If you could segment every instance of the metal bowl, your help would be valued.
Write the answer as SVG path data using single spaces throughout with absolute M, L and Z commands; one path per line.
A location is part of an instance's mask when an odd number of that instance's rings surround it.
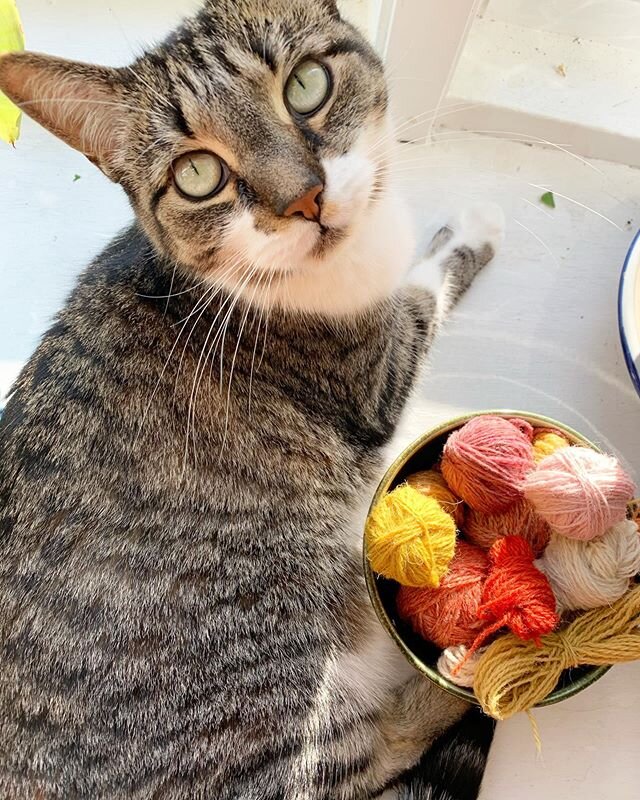
M 477 699 L 471 690 L 456 685 L 441 675 L 435 667 L 441 650 L 417 636 L 397 615 L 395 601 L 398 584 L 373 572 L 368 560 L 365 537 L 364 552 L 364 568 L 367 585 L 372 604 L 381 622 L 407 659 L 417 670 L 443 689 L 451 694 L 478 705 Z M 412 473 L 433 467 L 439 458 L 448 435 L 475 417 L 488 414 L 526 419 L 534 428 L 554 428 L 562 431 L 573 444 L 590 447 L 599 451 L 598 447 L 580 434 L 563 424 L 546 417 L 526 412 L 501 410 L 472 413 L 452 420 L 426 433 L 406 449 L 388 469 L 375 494 L 369 512 L 391 490 L 401 483 Z M 537 705 L 544 706 L 560 702 L 582 691 L 603 676 L 611 667 L 582 667 L 566 671 L 555 690 Z

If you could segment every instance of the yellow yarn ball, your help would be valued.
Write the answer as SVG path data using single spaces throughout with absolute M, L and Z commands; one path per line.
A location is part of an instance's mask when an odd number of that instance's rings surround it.
M 571 446 L 570 441 L 559 432 L 547 429 L 542 429 L 534 433 L 533 445 L 534 457 L 535 462 L 538 463 L 559 450 Z
M 384 497 L 371 512 L 366 527 L 368 557 L 374 571 L 405 586 L 438 588 L 455 552 L 456 538 L 456 526 L 453 518 L 445 512 L 435 499 L 423 495 L 411 486 L 402 485 Z

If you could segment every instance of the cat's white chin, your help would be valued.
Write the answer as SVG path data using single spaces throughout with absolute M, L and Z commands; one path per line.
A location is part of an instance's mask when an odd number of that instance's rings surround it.
M 241 294 L 253 304 L 269 308 L 276 307 L 337 317 L 357 313 L 390 296 L 402 282 L 412 263 L 415 245 L 411 216 L 403 201 L 386 185 L 374 189 L 380 168 L 370 156 L 372 136 L 381 134 L 377 129 L 364 138 L 346 155 L 322 161 L 326 177 L 321 225 L 301 219 L 292 221 L 283 232 L 266 234 L 256 229 L 252 214 L 246 210 L 229 227 L 225 242 L 226 260 L 233 260 L 235 254 L 247 264 L 240 280 L 236 275 L 226 285 L 230 291 Z
M 310 257 L 297 269 L 287 274 L 286 279 L 272 284 L 270 292 L 265 294 L 262 301 L 292 310 L 338 317 L 357 313 L 392 295 L 403 282 L 412 262 L 415 244 L 410 215 L 403 201 L 393 194 L 387 194 L 370 204 L 340 243 L 330 248 L 319 257 Z
M 389 191 L 369 204 L 343 227 L 330 227 L 324 235 L 318 226 L 301 220 L 292 225 L 286 236 L 276 235 L 268 236 L 256 230 L 249 215 L 237 223 L 236 232 L 243 239 L 245 260 L 252 268 L 253 279 L 232 277 L 227 283 L 228 289 L 243 296 L 253 304 L 268 308 L 279 307 L 289 310 L 333 316 L 343 316 L 359 312 L 390 296 L 403 281 L 413 261 L 415 242 L 410 214 L 404 202 Z M 338 209 L 335 216 L 344 212 Z

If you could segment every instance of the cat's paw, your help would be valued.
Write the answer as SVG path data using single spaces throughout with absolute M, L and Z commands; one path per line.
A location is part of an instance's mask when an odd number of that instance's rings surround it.
M 438 260 L 445 258 L 453 251 L 460 248 L 467 248 L 478 254 L 482 253 L 485 264 L 497 253 L 503 242 L 505 234 L 505 217 L 501 208 L 496 203 L 488 202 L 481 205 L 475 205 L 464 210 L 434 235 L 425 255 L 426 259 L 436 256 Z
M 504 240 L 505 234 L 505 216 L 501 207 L 492 202 L 488 202 L 470 207 L 464 210 L 447 226 L 452 232 L 451 242 L 455 241 L 455 246 L 464 246 L 479 252 L 488 246 L 492 249 L 494 255 L 498 252 Z
M 438 297 L 443 318 L 465 293 L 475 278 L 494 257 L 502 244 L 505 234 L 505 218 L 502 209 L 494 203 L 488 202 L 464 210 L 452 221 L 437 232 L 432 241 L 425 258 L 413 269 L 412 278 L 413 282 L 429 290 Z M 444 272 L 447 281 L 446 290 L 443 295 L 440 291 L 440 283 L 436 287 L 433 282 Z

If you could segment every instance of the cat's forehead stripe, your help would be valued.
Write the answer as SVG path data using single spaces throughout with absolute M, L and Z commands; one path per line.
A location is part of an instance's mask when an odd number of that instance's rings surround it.
M 267 65 L 271 72 L 276 73 L 278 68 L 276 53 L 271 44 L 264 39 L 261 41 L 256 38 L 250 38 L 248 43 L 252 52 L 256 56 Z

